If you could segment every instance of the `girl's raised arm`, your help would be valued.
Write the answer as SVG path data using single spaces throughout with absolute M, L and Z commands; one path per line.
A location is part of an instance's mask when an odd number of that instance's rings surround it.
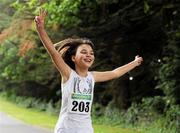
M 59 53 L 55 48 L 51 40 L 47 34 L 45 30 L 44 25 L 45 18 L 47 13 L 43 10 L 41 9 L 39 14 L 40 15 L 35 17 L 36 27 L 38 34 L 44 46 L 51 57 L 51 58 L 59 72 L 60 72 L 63 79 L 63 82 L 67 81 L 69 77 L 70 73 L 70 67 L 65 63 L 63 59 Z
M 94 71 L 96 72 L 93 72 L 93 77 L 94 75 L 95 82 L 102 82 L 110 80 L 117 78 L 118 78 L 131 70 L 135 68 L 135 67 L 140 65 L 143 60 L 143 58 L 138 56 L 136 56 L 134 61 L 131 62 L 127 64 L 117 68 L 111 71 L 98 72 Z

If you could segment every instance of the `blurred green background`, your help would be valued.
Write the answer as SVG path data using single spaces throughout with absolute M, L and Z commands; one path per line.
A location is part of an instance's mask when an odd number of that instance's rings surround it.
M 46 30 L 55 44 L 59 41 L 68 37 L 86 37 L 92 40 L 95 45 L 95 53 L 96 59 L 92 69 L 98 71 L 111 70 L 132 61 L 137 54 L 144 58 L 143 64 L 139 67 L 116 80 L 108 82 L 96 84 L 95 89 L 94 103 L 92 113 L 94 123 L 103 124 L 107 124 L 113 126 L 120 126 L 126 128 L 134 128 L 147 133 L 176 133 L 180 132 L 180 31 L 180 0 L 83 0 L 0 0 L 0 92 L 0 96 L 8 100 L 26 108 L 34 108 L 57 116 L 60 108 L 61 99 L 60 76 L 52 63 L 39 38 L 35 29 L 34 16 L 38 15 L 39 8 L 43 8 L 47 10 L 48 14 L 46 21 Z

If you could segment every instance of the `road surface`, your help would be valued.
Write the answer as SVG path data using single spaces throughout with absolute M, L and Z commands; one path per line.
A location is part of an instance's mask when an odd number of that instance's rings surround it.
M 0 112 L 0 133 L 52 133 L 54 132 L 47 129 L 44 129 L 39 127 L 35 127 L 24 123 L 21 121 L 11 117 L 4 113 Z

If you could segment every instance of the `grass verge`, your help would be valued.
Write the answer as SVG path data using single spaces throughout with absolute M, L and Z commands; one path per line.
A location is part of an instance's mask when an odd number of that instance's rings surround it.
M 29 124 L 38 126 L 48 128 L 53 129 L 55 125 L 58 118 L 56 117 L 58 116 L 51 115 L 45 112 L 38 111 L 34 109 L 28 109 L 18 106 L 15 104 L 8 101 L 4 98 L 0 97 L 0 111 L 4 112 L 11 116 L 21 120 Z M 137 133 L 139 132 L 127 129 L 123 129 L 119 127 L 114 127 L 107 125 L 101 125 L 95 124 L 93 125 L 95 132 L 96 133 Z

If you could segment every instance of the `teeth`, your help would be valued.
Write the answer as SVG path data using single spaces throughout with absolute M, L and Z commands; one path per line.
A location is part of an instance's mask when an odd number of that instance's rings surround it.
M 85 59 L 86 62 L 91 62 L 93 60 L 89 59 Z

